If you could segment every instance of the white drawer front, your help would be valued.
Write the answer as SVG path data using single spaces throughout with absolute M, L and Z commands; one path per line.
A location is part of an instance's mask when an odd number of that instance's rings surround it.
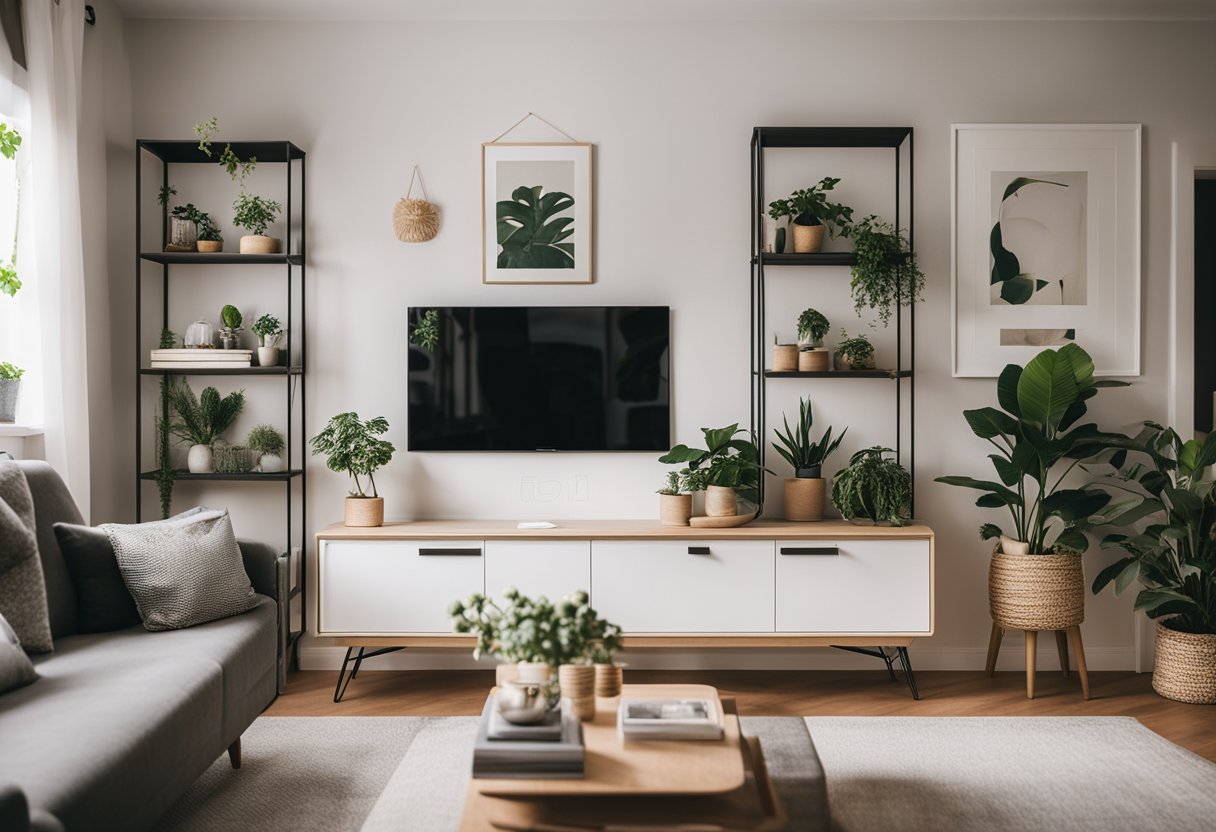
M 770 541 L 592 541 L 592 601 L 598 612 L 630 633 L 772 632 L 774 627 L 774 543 Z M 708 554 L 690 553 L 690 549 L 708 549 Z
M 776 547 L 776 628 L 778 632 L 821 633 L 927 633 L 931 630 L 930 609 L 930 542 L 926 540 L 823 540 L 817 541 L 778 541 Z M 834 550 L 837 554 L 813 553 L 818 550 Z
M 485 580 L 486 594 L 498 600 L 506 589 L 513 587 L 529 597 L 545 596 L 553 602 L 579 590 L 591 591 L 591 544 L 589 540 L 579 541 L 485 541 Z
M 484 591 L 483 541 L 323 541 L 319 551 L 319 634 L 452 633 L 452 626 L 446 610 L 451 602 Z

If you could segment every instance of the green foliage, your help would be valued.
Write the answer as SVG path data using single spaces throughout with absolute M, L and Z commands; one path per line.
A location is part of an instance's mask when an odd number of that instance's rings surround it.
M 0 379 L 7 380 L 15 380 L 20 379 L 26 371 L 8 362 L 0 362 Z
M 10 128 L 6 122 L 0 122 L 0 154 L 10 160 L 14 159 L 22 143 L 22 138 L 19 132 L 14 128 Z
M 832 437 L 833 427 L 829 427 L 818 442 L 811 442 L 810 435 L 813 425 L 813 417 L 811 401 L 808 397 L 800 399 L 800 411 L 797 429 L 793 430 L 788 423 L 788 417 L 783 417 L 785 433 L 778 429 L 774 430 L 780 444 L 773 442 L 772 447 L 796 470 L 822 465 L 830 455 L 837 449 L 847 432 L 848 427 L 833 441 Z
M 758 461 L 758 451 L 752 438 L 740 439 L 735 437 L 748 432 L 736 424 L 716 429 L 702 429 L 708 449 L 698 449 L 679 444 L 658 459 L 663 464 L 681 464 L 686 466 L 685 482 L 687 490 L 703 490 L 710 485 L 733 488 L 745 499 L 755 502 L 758 497 L 758 482 L 762 469 Z
M 831 501 L 846 519 L 863 519 L 878 522 L 886 521 L 897 527 L 906 521 L 911 495 L 911 476 L 895 459 L 885 456 L 894 453 L 891 449 L 877 446 L 856 452 L 851 458 L 849 465 L 837 474 L 832 487 Z
M 990 250 L 993 260 L 993 266 L 990 277 L 990 284 L 1001 284 L 1000 297 L 1008 303 L 1018 305 L 1028 302 L 1034 294 L 1049 285 L 1047 281 L 1036 278 L 1032 275 L 1022 273 L 1020 263 L 1016 255 L 1004 247 L 999 213 L 998 220 L 994 225 L 990 233 Z M 1026 185 L 1041 184 L 1067 188 L 1068 186 L 1062 183 L 1026 177 L 1017 177 L 1005 188 L 999 211 L 1003 212 L 1004 203 Z
M 699 486 L 690 479 L 691 473 L 689 469 L 685 468 L 678 471 L 671 471 L 666 474 L 666 484 L 655 492 L 662 495 L 673 496 L 698 490 L 704 490 L 704 483 Z
M 572 235 L 574 218 L 569 216 L 553 218 L 559 213 L 571 208 L 575 202 L 573 197 L 563 192 L 555 191 L 542 195 L 543 186 L 520 186 L 512 192 L 511 199 L 498 201 L 496 206 L 497 242 L 502 248 L 497 261 L 498 268 L 574 268 L 575 262 L 574 243 L 564 241 Z
M 10 263 L 0 263 L 0 293 L 13 297 L 22 288 L 22 283 L 18 277 L 14 264 Z
M 1149 421 L 1133 441 L 1131 450 L 1145 460 L 1128 461 L 1122 449 L 1109 454 L 1111 464 L 1119 470 L 1109 480 L 1127 498 L 1108 506 L 1096 523 L 1123 529 L 1102 539 L 1102 549 L 1120 549 L 1127 555 L 1105 568 L 1094 581 L 1093 590 L 1096 594 L 1113 581 L 1117 595 L 1137 581 L 1142 587 L 1134 604 L 1151 618 L 1171 617 L 1164 624 L 1183 633 L 1216 634 L 1216 487 L 1210 467 L 1216 463 L 1216 433 L 1184 442 L 1174 430 Z
M 251 430 L 247 440 L 247 447 L 261 454 L 271 454 L 281 456 L 285 448 L 285 439 L 282 433 L 270 425 L 257 425 Z
M 158 201 L 163 208 L 167 208 L 171 197 L 177 195 L 177 190 L 170 185 L 164 183 L 159 190 L 158 195 Z M 174 212 L 176 215 L 176 210 Z
M 395 450 L 391 443 L 377 437 L 387 432 L 389 425 L 385 417 L 378 417 L 362 422 L 356 412 L 344 412 L 334 416 L 320 433 L 311 440 L 313 455 L 326 454 L 327 466 L 335 472 L 348 474 L 354 479 L 355 489 L 350 496 L 368 497 L 360 480 L 361 475 L 367 477 L 372 498 L 378 496 L 374 480 L 374 472 L 389 462 Z
M 168 399 L 179 420 L 170 424 L 170 431 L 184 443 L 209 445 L 230 428 L 244 405 L 244 391 L 235 391 L 222 398 L 214 387 L 206 387 L 198 398 L 186 382 L 182 381 L 171 385 L 168 390 Z
M 252 327 L 252 331 L 257 335 L 261 346 L 276 346 L 283 333 L 279 318 L 264 313 L 255 322 Z
M 826 194 L 840 182 L 840 178 L 826 177 L 814 186 L 794 191 L 788 198 L 775 200 L 769 204 L 769 216 L 773 219 L 779 221 L 784 217 L 791 217 L 795 224 L 807 226 L 825 225 L 830 236 L 849 237 L 853 208 L 827 201 Z
M 575 592 L 555 604 L 543 596 L 532 599 L 512 588 L 505 591 L 501 605 L 482 594 L 474 594 L 464 601 L 453 602 L 448 609 L 456 633 L 475 635 L 477 642 L 473 654 L 476 659 L 486 653 L 507 662 L 542 662 L 553 668 L 566 664 L 585 664 L 595 661 L 610 662 L 614 653 L 620 648 L 621 631 L 619 627 L 601 618 L 591 606 L 586 591 Z
M 264 236 L 269 225 L 275 221 L 282 210 L 281 204 L 276 201 L 270 200 L 242 191 L 235 200 L 233 206 L 235 213 L 233 223 L 238 227 L 248 230 L 251 235 Z
M 224 168 L 234 182 L 238 184 L 243 192 L 245 185 L 245 179 L 255 170 L 257 162 L 256 157 L 251 156 L 248 160 L 241 160 L 234 151 L 230 143 L 225 146 L 218 163 Z
M 815 346 L 820 346 L 824 337 L 830 329 L 830 323 L 825 316 L 813 308 L 807 308 L 800 315 L 797 322 L 797 332 L 799 339 L 806 340 Z
M 175 206 L 171 212 L 172 216 L 180 218 L 195 223 L 197 230 L 197 238 L 201 240 L 207 240 L 222 241 L 222 237 L 209 214 L 197 208 L 191 202 L 183 206 Z
M 413 326 L 410 333 L 410 342 L 432 353 L 438 345 L 440 334 L 440 317 L 437 309 L 428 309 Z
M 1055 552 L 1084 552 L 1089 546 L 1085 533 L 1112 498 L 1097 487 L 1063 488 L 1062 481 L 1080 462 L 1097 458 L 1104 453 L 1137 448 L 1131 439 L 1121 434 L 1100 432 L 1094 423 L 1077 424 L 1087 412 L 1086 402 L 1102 387 L 1128 386 L 1125 382 L 1094 380 L 1092 358 L 1078 345 L 1070 344 L 1056 350 L 1044 349 L 1023 368 L 1013 364 L 1007 365 L 997 380 L 997 398 L 1001 409 L 987 407 L 964 411 L 964 416 L 975 435 L 989 442 L 998 452 L 988 455 L 1000 482 L 961 476 L 938 477 L 939 482 L 983 491 L 975 505 L 988 508 L 1007 508 L 1012 520 L 1011 535 L 992 523 L 981 528 L 982 539 L 1004 535 L 1029 544 L 1031 554 Z
M 233 305 L 229 304 L 223 307 L 221 311 L 221 319 L 225 328 L 233 330 L 238 330 L 241 326 L 243 322 L 243 317 L 238 308 Z
M 166 328 L 161 331 L 158 345 L 160 349 L 173 349 L 178 341 L 176 333 Z
M 850 285 L 855 308 L 858 314 L 866 307 L 875 309 L 884 326 L 888 325 L 893 312 L 900 306 L 910 306 L 922 299 L 925 278 L 903 232 L 874 215 L 870 215 L 853 227 L 857 262 L 851 269 L 852 279 Z
M 171 435 L 170 404 L 169 395 L 172 382 L 169 376 L 162 376 L 160 383 L 160 409 L 155 422 L 157 457 L 157 467 L 155 475 L 162 516 L 164 520 L 170 516 L 173 491 L 177 474 L 171 463 L 170 452 Z
M 854 366 L 860 367 L 865 366 L 872 361 L 875 349 L 866 335 L 859 335 L 851 338 L 847 336 L 847 330 L 841 329 L 841 340 L 835 347 L 836 353 L 846 359 Z
M 198 149 L 210 158 L 211 154 L 212 135 L 219 132 L 217 117 L 213 116 L 209 120 L 194 125 L 193 130 L 199 140 Z

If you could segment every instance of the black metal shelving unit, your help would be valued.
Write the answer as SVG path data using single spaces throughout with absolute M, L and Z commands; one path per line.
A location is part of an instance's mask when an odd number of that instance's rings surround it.
M 307 537 L 307 479 L 304 469 L 307 344 L 305 329 L 306 153 L 291 141 L 232 141 L 232 149 L 242 159 L 256 158 L 259 167 L 282 164 L 286 178 L 284 253 L 268 254 L 165 252 L 169 224 L 161 207 L 155 208 L 162 217 L 159 240 L 147 240 L 144 231 L 143 163 L 151 156 L 160 164 L 159 185 L 169 185 L 171 165 L 216 165 L 217 159 L 199 150 L 197 141 L 169 140 L 139 140 L 136 144 L 135 186 L 136 234 L 135 238 L 136 402 L 135 431 L 136 453 L 136 520 L 143 521 L 144 502 L 151 492 L 144 484 L 156 481 L 156 470 L 145 470 L 144 435 L 144 379 L 168 376 L 238 376 L 282 379 L 285 389 L 286 427 L 285 471 L 276 473 L 198 474 L 180 470 L 175 474 L 177 482 L 254 483 L 280 486 L 286 491 L 284 552 L 289 554 L 294 545 L 300 548 L 298 585 L 289 589 L 282 634 L 284 653 L 281 659 L 289 662 L 301 635 L 307 628 L 306 571 Z M 169 329 L 171 273 L 174 279 L 205 279 L 206 272 L 193 268 L 200 265 L 244 268 L 252 279 L 272 278 L 277 272 L 252 266 L 278 266 L 286 289 L 286 366 L 224 369 L 164 369 L 145 366 L 151 344 L 144 342 L 145 270 L 157 269 L 161 295 L 159 329 Z M 291 628 L 295 604 L 299 603 L 299 629 Z M 151 241 L 158 250 L 144 251 L 144 246 Z

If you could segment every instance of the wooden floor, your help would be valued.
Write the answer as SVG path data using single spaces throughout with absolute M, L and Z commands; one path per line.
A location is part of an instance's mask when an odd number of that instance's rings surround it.
M 999 673 L 992 679 L 974 671 L 917 672 L 921 701 L 913 701 L 904 682 L 892 683 L 884 671 L 626 671 L 626 682 L 697 682 L 715 685 L 723 695 L 735 696 L 742 715 L 791 716 L 1046 716 L 1113 715 L 1134 717 L 1152 730 L 1210 760 L 1216 761 L 1216 706 L 1187 705 L 1162 698 L 1152 691 L 1150 674 L 1091 672 L 1091 701 L 1082 700 L 1076 676 L 1066 681 L 1058 671 L 1038 673 L 1036 699 L 1027 700 L 1022 673 Z M 487 671 L 363 671 L 350 686 L 341 704 L 332 701 L 337 672 L 311 671 L 292 673 L 286 691 L 266 712 L 272 716 L 480 715 L 494 673 Z

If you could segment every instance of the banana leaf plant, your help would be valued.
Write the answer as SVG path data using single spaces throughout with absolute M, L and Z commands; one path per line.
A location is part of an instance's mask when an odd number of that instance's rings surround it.
M 688 490 L 703 490 L 710 485 L 734 488 L 739 496 L 754 503 L 758 501 L 758 483 L 762 468 L 758 461 L 758 450 L 753 438 L 735 438 L 740 434 L 749 434 L 736 423 L 725 427 L 714 429 L 702 428 L 707 448 L 700 449 L 678 444 L 658 459 L 663 464 L 686 464 Z
M 1105 451 L 1133 448 L 1133 440 L 1121 434 L 1102 432 L 1092 423 L 1078 424 L 1088 411 L 1086 403 L 1100 388 L 1128 386 L 1125 382 L 1094 379 L 1092 358 L 1080 347 L 1071 343 L 1056 350 L 1044 349 L 1024 367 L 1008 364 L 997 379 L 997 397 L 1000 408 L 986 407 L 963 412 L 974 434 L 990 443 L 997 452 L 989 455 L 999 481 L 979 480 L 965 476 L 940 476 L 935 481 L 985 492 L 975 501 L 978 507 L 1008 509 L 1012 523 L 1008 532 L 993 523 L 984 523 L 979 530 L 982 539 L 1008 538 L 1028 544 L 1030 554 L 1084 552 L 1089 546 L 1085 532 L 1112 499 L 1110 494 L 1095 486 L 1065 487 L 1063 481 L 1081 461 L 1093 460 Z
M 574 217 L 557 215 L 573 206 L 575 201 L 570 195 L 559 191 L 543 193 L 543 186 L 521 186 L 512 191 L 511 200 L 498 200 L 496 210 L 497 240 L 502 249 L 498 257 L 497 268 L 541 269 L 574 268 L 574 243 L 564 241 L 573 234 Z
M 1000 284 L 1000 298 L 1010 304 L 1018 305 L 1027 303 L 1035 293 L 1047 287 L 1049 283 L 1030 274 L 1022 272 L 1020 262 L 1015 254 L 1004 247 L 1000 213 L 990 233 L 990 250 L 993 260 L 993 266 L 990 277 L 990 285 Z M 1066 188 L 1070 186 L 1062 183 L 1026 177 L 1017 177 L 1009 183 L 1003 194 L 999 212 L 1003 212 L 1005 202 L 1016 195 L 1025 186 L 1035 184 L 1049 185 Z
M 1216 463 L 1216 432 L 1201 440 L 1193 439 L 1183 442 L 1174 430 L 1149 421 L 1135 440 L 1138 460 L 1127 462 L 1125 451 L 1112 454 L 1118 473 L 1109 479 L 1113 486 L 1129 496 L 1108 508 L 1102 524 L 1124 528 L 1126 532 L 1107 534 L 1101 548 L 1122 550 L 1126 556 L 1106 567 L 1095 579 L 1092 591 L 1096 594 L 1113 582 L 1118 595 L 1137 581 L 1143 586 L 1136 598 L 1135 608 L 1144 610 L 1151 619 L 1172 616 L 1168 624 L 1173 629 L 1189 633 L 1216 634 L 1216 484 L 1209 469 Z M 1134 525 L 1146 519 L 1150 522 L 1137 532 Z
M 796 477 L 817 478 L 821 476 L 821 467 L 829 455 L 837 449 L 847 432 L 847 427 L 833 440 L 833 429 L 830 425 L 818 442 L 811 442 L 810 435 L 813 425 L 813 416 L 810 397 L 800 399 L 800 410 L 797 430 L 792 430 L 787 417 L 783 417 L 785 433 L 778 429 L 774 429 L 779 442 L 772 443 L 772 447 L 794 468 Z

